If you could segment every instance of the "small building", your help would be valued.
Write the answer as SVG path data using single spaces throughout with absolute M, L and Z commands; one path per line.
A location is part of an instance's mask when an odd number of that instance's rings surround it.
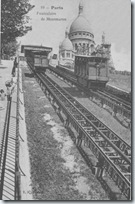
M 40 52 L 44 53 L 45 56 L 46 54 L 47 58 L 49 54 L 52 50 L 52 48 L 50 47 L 41 46 L 33 45 L 22 45 L 21 48 L 21 53 L 24 53 L 24 56 L 27 57 L 31 56 L 32 53 L 38 51 L 36 52 Z

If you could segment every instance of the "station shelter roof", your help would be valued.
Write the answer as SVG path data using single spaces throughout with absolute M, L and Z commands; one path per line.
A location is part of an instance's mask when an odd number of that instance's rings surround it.
M 32 52 L 47 52 L 49 54 L 52 50 L 52 48 L 50 47 L 41 46 L 33 45 L 22 45 L 21 48 L 21 53 L 25 53 L 26 50 Z

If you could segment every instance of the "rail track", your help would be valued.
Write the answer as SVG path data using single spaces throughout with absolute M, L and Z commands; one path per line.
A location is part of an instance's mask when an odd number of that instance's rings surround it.
M 72 74 L 62 72 L 62 71 L 55 68 L 51 66 L 50 65 L 49 70 L 52 72 L 56 74 L 70 82 L 75 85 L 81 89 L 93 100 L 93 98 L 94 98 L 100 101 L 101 106 L 104 107 L 104 105 L 108 106 L 112 111 L 114 113 L 114 117 L 118 112 L 123 117 L 127 119 L 128 124 L 127 128 L 128 126 L 131 130 L 131 103 L 127 101 L 115 96 L 116 95 L 111 94 L 108 92 L 104 90 L 96 90 L 98 91 L 89 90 L 80 86 L 77 81 L 77 80 L 74 75 L 74 72 L 72 76 L 70 75 Z
M 85 108 L 67 92 L 47 76 L 42 73 L 34 73 L 41 86 L 43 91 L 48 97 L 55 108 L 57 113 L 63 117 L 65 122 L 65 126 L 72 129 L 76 132 L 76 139 L 79 141 L 80 145 L 82 140 L 93 153 L 100 163 L 100 169 L 104 170 L 104 171 L 114 182 L 120 190 L 121 192 L 128 200 L 131 199 L 131 147 L 116 134 L 110 129 L 105 125 L 88 110 Z
M 112 94 L 111 94 L 108 92 L 104 90 L 102 91 L 98 91 L 99 94 L 100 92 L 103 96 L 107 97 L 115 102 L 117 102 L 117 104 L 122 106 L 128 110 L 131 111 L 131 103 L 122 99 L 117 97 Z

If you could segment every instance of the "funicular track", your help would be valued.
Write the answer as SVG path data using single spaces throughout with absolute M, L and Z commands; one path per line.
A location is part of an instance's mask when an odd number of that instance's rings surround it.
M 101 108 L 102 107 L 104 107 L 104 105 L 107 105 L 114 113 L 115 116 L 118 112 L 123 117 L 128 120 L 129 127 L 131 130 L 131 103 L 127 102 L 126 100 L 122 100 L 121 98 L 114 96 L 116 95 L 111 94 L 108 92 L 104 90 L 96 90 L 98 91 L 89 90 L 85 88 L 80 86 L 77 82 L 77 80 L 73 73 L 72 77 L 71 74 L 62 72 L 63 71 L 59 70 L 58 69 L 51 66 L 49 66 L 49 70 L 54 73 L 65 79 L 78 87 L 82 90 L 89 96 L 92 101 L 94 98 L 100 101 Z
M 104 171 L 114 182 L 120 190 L 121 192 L 128 200 L 131 199 L 131 147 L 117 135 L 99 120 L 78 102 L 68 93 L 62 88 L 47 76 L 42 73 L 35 73 L 34 71 L 35 76 L 40 84 L 44 92 L 48 97 L 59 115 L 64 115 L 65 126 L 75 130 L 77 134 L 77 139 L 83 140 L 87 146 L 93 153 L 98 160 L 102 161 L 102 167 Z
M 107 97 L 115 102 L 117 102 L 117 104 L 122 106 L 126 108 L 125 109 L 129 110 L 130 112 L 131 110 L 131 103 L 122 99 L 115 96 L 104 90 L 102 91 L 98 91 L 99 95 L 100 93 L 104 96 Z

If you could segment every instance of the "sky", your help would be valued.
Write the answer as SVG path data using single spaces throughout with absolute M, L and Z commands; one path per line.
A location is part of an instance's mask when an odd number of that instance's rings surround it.
M 89 20 L 92 30 L 94 34 L 94 39 L 96 44 L 101 44 L 101 39 L 102 33 L 105 31 L 106 41 L 110 42 L 112 46 L 111 49 L 112 57 L 115 69 L 125 71 L 123 70 L 131 71 L 131 4 L 130 0 L 83 0 L 84 8 L 84 16 Z M 21 45 L 28 45 L 26 44 L 35 45 L 40 45 L 52 47 L 54 53 L 58 53 L 58 48 L 60 43 L 64 40 L 66 28 L 70 29 L 70 26 L 78 14 L 78 7 L 80 0 L 30 0 L 30 3 L 36 7 L 29 13 L 31 19 L 29 23 L 32 27 L 32 31 L 31 31 L 23 37 L 18 39 L 21 43 Z M 47 20 L 47 18 L 58 18 L 62 20 Z

